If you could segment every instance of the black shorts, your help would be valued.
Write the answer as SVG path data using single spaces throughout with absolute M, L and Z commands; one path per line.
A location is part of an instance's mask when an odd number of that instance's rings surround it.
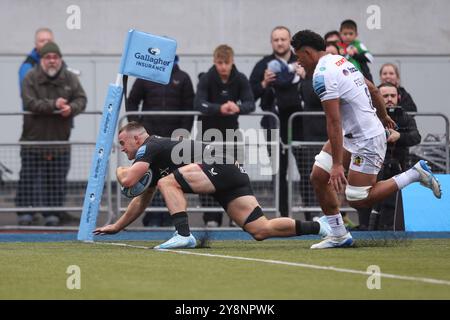
M 254 196 L 254 195 L 248 175 L 241 166 L 230 164 L 199 164 L 214 186 L 217 191 L 212 195 L 226 211 L 229 203 L 236 198 L 249 195 Z

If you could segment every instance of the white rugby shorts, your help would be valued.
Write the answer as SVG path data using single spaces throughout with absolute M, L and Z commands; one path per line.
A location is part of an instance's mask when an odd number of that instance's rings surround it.
M 382 167 L 387 149 L 386 134 L 384 133 L 377 136 L 364 140 L 360 140 L 344 137 L 343 147 L 351 153 L 351 159 L 349 169 L 359 172 L 369 174 L 378 174 Z

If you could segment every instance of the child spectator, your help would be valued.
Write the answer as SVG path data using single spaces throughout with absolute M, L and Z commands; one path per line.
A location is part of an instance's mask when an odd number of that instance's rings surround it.
M 361 41 L 357 39 L 358 34 L 357 31 L 357 24 L 352 20 L 344 20 L 341 24 L 340 29 L 340 33 L 342 40 L 342 45 L 345 51 L 345 56 L 357 69 L 361 71 L 364 76 L 369 80 L 373 82 L 373 79 L 368 66 L 368 62 L 372 63 L 374 59 L 372 55 L 367 48 Z

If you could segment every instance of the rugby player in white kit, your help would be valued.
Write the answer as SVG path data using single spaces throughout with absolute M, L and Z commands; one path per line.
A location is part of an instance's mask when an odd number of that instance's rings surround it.
M 338 193 L 344 192 L 349 203 L 353 208 L 369 207 L 410 184 L 418 182 L 431 189 L 437 198 L 442 197 L 439 183 L 432 173 L 425 161 L 421 160 L 408 170 L 390 179 L 377 182 L 377 175 L 381 168 L 385 156 L 389 131 L 395 127 L 393 120 L 387 115 L 384 102 L 376 87 L 357 70 L 354 65 L 339 55 L 333 55 L 325 53 L 325 42 L 321 36 L 309 30 L 303 30 L 295 34 L 291 42 L 300 63 L 309 75 L 313 74 L 313 88 L 320 99 L 326 115 L 327 123 L 328 140 L 320 153 L 316 155 L 310 178 L 321 207 L 331 227 L 331 234 L 319 243 L 312 245 L 311 249 L 320 249 L 352 246 L 353 240 L 343 223 L 339 207 Z M 344 169 L 348 169 L 348 177 L 345 177 Z

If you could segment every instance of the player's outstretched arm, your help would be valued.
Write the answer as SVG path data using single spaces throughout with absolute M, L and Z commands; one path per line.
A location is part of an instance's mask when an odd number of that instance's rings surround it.
M 372 82 L 367 79 L 365 79 L 366 84 L 368 87 L 372 100 L 373 103 L 377 111 L 377 115 L 378 117 L 381 121 L 384 126 L 390 129 L 394 129 L 396 128 L 396 124 L 390 117 L 387 113 L 386 108 L 383 97 L 381 95 L 378 89 Z
M 122 230 L 138 218 L 145 210 L 148 205 L 152 199 L 156 189 L 156 187 L 150 187 L 142 194 L 132 199 L 125 213 L 113 224 L 108 225 L 95 229 L 93 233 L 97 235 L 112 234 L 117 233 Z

